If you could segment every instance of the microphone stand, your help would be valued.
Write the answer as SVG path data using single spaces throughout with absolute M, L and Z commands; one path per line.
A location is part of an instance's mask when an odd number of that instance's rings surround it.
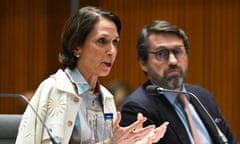
M 53 134 L 51 129 L 49 129 L 40 116 L 31 104 L 27 98 L 23 95 L 19 94 L 14 94 L 7 93 L 3 94 L 0 94 L 0 97 L 19 97 L 27 103 L 35 114 L 36 114 L 37 118 L 38 118 L 45 129 L 46 129 L 52 143 L 55 144 L 61 144 L 60 140 Z
M 149 85 L 151 86 L 147 87 L 147 90 L 148 88 L 151 92 L 154 88 L 155 90 L 158 94 L 162 94 L 167 93 L 165 92 L 172 93 L 183 94 L 192 96 L 199 104 L 204 111 L 207 115 L 214 126 L 215 127 L 219 137 L 219 139 L 221 142 L 221 144 L 229 144 L 227 139 L 226 137 L 219 128 L 209 113 L 201 102 L 196 95 L 190 92 L 179 91 L 166 89 L 156 86 Z

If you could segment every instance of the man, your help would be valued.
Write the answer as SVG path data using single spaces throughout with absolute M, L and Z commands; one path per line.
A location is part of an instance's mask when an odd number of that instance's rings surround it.
M 137 113 L 141 112 L 147 119 L 143 126 L 146 126 L 152 124 L 158 126 L 165 121 L 169 121 L 169 125 L 166 134 L 158 143 L 171 144 L 219 144 L 224 143 L 236 144 L 237 142 L 228 125 L 224 119 L 212 95 L 204 88 L 194 85 L 184 83 L 188 66 L 188 61 L 189 45 L 187 37 L 182 29 L 179 28 L 175 25 L 165 21 L 156 20 L 152 23 L 144 27 L 141 32 L 137 43 L 139 64 L 149 80 L 143 84 L 126 99 L 122 106 L 122 118 L 121 125 L 126 126 L 135 121 Z M 177 91 L 182 91 L 186 93 L 193 93 L 193 95 L 182 94 L 178 93 L 159 93 L 156 91 L 155 93 L 149 92 L 149 85 L 154 85 L 165 89 Z M 187 104 L 186 105 L 182 102 L 180 97 L 182 97 Z M 184 110 L 188 107 L 189 114 Z M 220 130 L 223 135 L 219 137 Z M 207 112 L 206 112 L 202 106 L 206 108 Z M 219 130 L 216 129 L 217 126 Z

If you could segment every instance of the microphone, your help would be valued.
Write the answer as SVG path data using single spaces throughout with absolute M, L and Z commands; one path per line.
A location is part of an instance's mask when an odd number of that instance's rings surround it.
M 207 110 L 196 95 L 190 92 L 180 91 L 165 89 L 156 85 L 149 85 L 148 87 L 147 85 L 146 91 L 152 94 L 157 94 L 155 93 L 159 94 L 170 93 L 183 94 L 188 95 L 193 97 L 201 107 L 207 115 L 210 120 L 214 126 L 218 134 L 219 139 L 221 142 L 221 144 L 229 144 L 227 139 L 225 135 L 222 132 L 214 121 L 213 119 Z
M 35 114 L 36 114 L 37 118 L 38 118 L 45 129 L 46 129 L 52 143 L 55 144 L 61 144 L 60 140 L 53 134 L 51 129 L 49 129 L 40 116 L 34 108 L 29 101 L 24 95 L 20 94 L 12 94 L 8 93 L 2 94 L 0 92 L 0 97 L 16 97 L 20 98 L 19 97 L 27 103 Z

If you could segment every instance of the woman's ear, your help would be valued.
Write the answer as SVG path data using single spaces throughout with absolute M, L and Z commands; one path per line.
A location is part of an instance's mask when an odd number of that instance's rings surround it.
M 74 56 L 77 58 L 79 58 L 81 54 L 81 49 L 78 45 L 73 51 Z

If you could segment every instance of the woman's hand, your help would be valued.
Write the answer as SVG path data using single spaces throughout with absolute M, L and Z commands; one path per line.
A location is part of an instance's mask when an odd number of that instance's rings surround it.
M 167 127 L 167 125 L 170 123 L 168 122 L 164 122 L 163 124 L 156 128 L 142 139 L 142 140 L 137 141 L 135 144 L 150 144 L 158 142 L 164 135 L 166 131 Z
M 121 115 L 119 111 L 116 118 L 114 121 L 114 129 L 115 139 L 117 143 L 118 144 L 126 143 L 133 144 L 151 144 L 158 141 L 158 140 L 164 136 L 168 123 L 168 122 L 163 123 L 160 127 L 156 128 L 155 127 L 154 125 L 150 125 L 146 127 L 143 128 L 143 124 L 147 119 L 146 117 L 142 117 L 144 116 L 140 113 L 138 114 L 137 119 L 134 123 L 126 127 L 121 127 L 120 128 L 119 123 L 121 119 Z

